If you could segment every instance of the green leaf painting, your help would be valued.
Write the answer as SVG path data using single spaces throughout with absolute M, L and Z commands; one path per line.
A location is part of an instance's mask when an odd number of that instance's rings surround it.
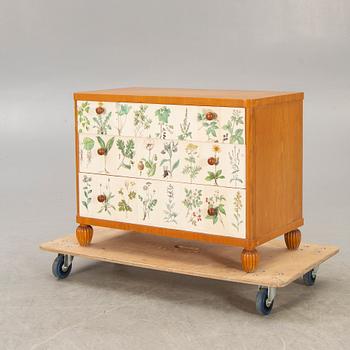
M 191 124 L 188 120 L 188 110 L 186 107 L 185 117 L 182 123 L 180 123 L 180 129 L 181 133 L 182 134 L 178 135 L 178 139 L 182 141 L 190 139 L 192 139 L 192 131 L 190 130 Z
M 171 111 L 168 107 L 164 106 L 157 110 L 156 110 L 155 114 L 158 119 L 158 123 L 160 129 L 158 133 L 156 133 L 156 137 L 163 139 L 167 139 L 167 135 L 168 131 L 171 135 L 173 133 L 174 129 L 173 125 L 169 124 L 169 119 Z
M 97 134 L 104 135 L 106 135 L 111 128 L 110 121 L 112 116 L 112 112 L 107 113 L 109 114 L 100 114 L 96 116 L 93 117 L 93 121 L 94 123 L 93 128 L 96 128 L 97 130 Z
M 235 109 L 234 109 L 231 117 L 227 122 L 227 123 L 223 125 L 223 130 L 227 131 L 227 132 L 223 137 L 223 142 L 227 141 L 228 138 L 229 142 L 229 143 L 233 144 L 235 143 L 240 144 L 244 144 L 244 140 L 243 129 L 241 126 L 245 124 L 244 123 L 243 116 L 239 110 Z
M 128 116 L 129 113 L 132 108 L 132 106 L 127 104 L 121 104 L 117 103 L 117 112 L 116 110 L 117 118 L 117 131 L 119 136 L 121 135 L 124 128 L 126 124 Z
M 123 139 L 118 139 L 116 142 L 117 148 L 119 149 L 120 153 L 119 155 L 120 161 L 118 168 L 118 170 L 122 167 L 126 169 L 130 170 L 133 164 L 134 164 L 133 159 L 135 155 L 135 144 L 133 139 L 130 139 L 125 142 Z
M 215 191 L 213 195 L 206 198 L 206 203 L 208 208 L 207 210 L 207 214 L 206 219 L 211 221 L 214 225 L 219 222 L 224 226 L 223 217 L 224 216 L 226 216 L 225 203 L 226 199 L 223 195 L 218 192 L 220 191 Z
M 228 153 L 230 161 L 231 167 L 231 174 L 230 183 L 232 183 L 236 187 L 243 184 L 243 180 L 240 176 L 240 148 L 234 144 L 234 148 Z
M 240 191 L 237 191 L 237 192 L 234 198 L 234 210 L 233 214 L 234 220 L 232 224 L 235 229 L 239 232 L 240 230 L 240 225 L 243 224 L 243 220 L 241 218 L 241 211 L 243 207 L 242 198 Z
M 134 189 L 135 187 L 135 182 L 127 180 L 126 180 L 123 186 L 119 188 L 118 195 L 120 199 L 118 203 L 118 211 L 123 212 L 124 212 L 126 218 L 127 216 L 128 218 L 128 213 L 133 212 L 133 208 L 132 206 L 134 201 L 136 197 L 136 193 Z
M 78 109 L 79 130 L 79 133 L 82 133 L 84 131 L 89 131 L 91 123 L 88 117 L 89 109 L 90 111 L 90 106 L 89 102 L 86 101 L 81 103 Z
M 185 198 L 182 202 L 183 204 L 186 208 L 187 209 L 186 214 L 189 224 L 190 222 L 193 226 L 197 226 L 198 223 L 202 221 L 201 206 L 203 204 L 202 197 L 202 190 L 198 189 L 191 189 L 185 188 Z
M 170 223 L 177 224 L 177 218 L 178 214 L 175 210 L 174 190 L 174 186 L 171 184 L 170 183 L 167 187 L 167 197 L 166 208 L 164 211 L 165 217 L 163 218 L 165 222 Z
M 192 143 L 188 143 L 185 149 L 186 155 L 184 159 L 185 163 L 185 165 L 182 171 L 183 174 L 188 176 L 190 179 L 191 184 L 198 175 L 199 173 L 202 168 L 201 167 L 198 163 L 199 163 L 199 157 L 198 146 Z
M 92 187 L 91 185 L 92 179 L 93 178 L 86 175 L 83 176 L 82 182 L 83 198 L 81 202 L 84 207 L 88 210 L 89 210 L 89 206 L 92 200 Z
M 136 137 L 138 136 L 142 136 L 144 132 L 144 131 L 149 130 L 152 122 L 152 120 L 147 114 L 148 105 L 140 105 L 139 109 L 135 110 L 134 113 L 134 132 Z
M 174 156 L 178 151 L 178 143 L 173 141 L 169 142 L 165 142 L 163 145 L 163 148 L 161 152 L 161 155 L 165 157 L 161 160 L 160 164 L 163 168 L 163 176 L 164 178 L 168 177 L 172 177 L 173 175 L 174 170 L 178 167 L 180 163 L 180 159 L 174 161 Z
M 110 138 L 107 142 L 107 143 L 99 136 L 97 136 L 97 139 L 100 146 L 102 148 L 105 150 L 105 155 L 108 155 L 108 153 L 111 149 L 113 145 L 114 141 L 114 137 Z
M 220 179 L 224 179 L 225 177 L 222 173 L 222 169 L 218 169 L 219 161 L 219 157 L 218 155 L 220 151 L 221 153 L 221 148 L 216 142 L 212 147 L 214 153 L 213 156 L 208 159 L 208 163 L 210 161 L 211 166 L 213 167 L 213 171 L 208 170 L 208 174 L 205 179 L 205 180 L 210 182 L 214 180 L 215 185 L 218 185 L 218 180 Z
M 158 156 L 154 153 L 152 151 L 155 145 L 156 144 L 152 141 L 148 141 L 145 146 L 145 147 L 148 152 L 148 156 L 147 158 L 143 158 L 139 161 L 138 166 L 139 171 L 140 169 L 140 176 L 141 176 L 144 169 L 146 169 L 147 177 L 152 177 L 156 174 Z
M 122 200 L 118 202 L 118 210 L 120 211 L 127 212 L 131 212 L 132 210 L 132 209 L 125 200 L 126 199 L 122 199 Z
M 91 151 L 93 148 L 95 143 L 93 139 L 89 137 L 85 137 L 83 140 L 83 145 L 85 150 L 87 151 Z
M 155 208 L 158 202 L 159 201 L 155 198 L 156 196 L 156 192 L 152 187 L 152 183 L 147 181 L 143 187 L 143 191 L 142 194 L 137 195 L 139 200 L 142 204 L 143 216 L 142 220 L 150 219 L 150 215 L 151 213 Z
M 100 147 L 104 149 L 105 152 L 103 156 L 104 158 L 104 170 L 107 174 L 108 173 L 107 166 L 107 156 L 113 145 L 114 141 L 115 138 L 113 137 L 108 140 L 106 144 L 102 137 L 98 136 L 97 137 L 98 142 L 100 146 Z
M 219 128 L 218 119 L 216 119 L 209 121 L 207 120 L 204 112 L 200 112 L 202 113 L 198 113 L 197 119 L 200 123 L 201 121 L 201 128 L 203 128 L 205 129 L 208 140 L 209 141 L 216 141 L 217 137 L 217 131 Z
M 156 111 L 155 114 L 157 116 L 160 123 L 167 124 L 170 114 L 171 111 L 170 110 L 168 107 L 164 106 Z
M 99 136 L 97 136 L 97 139 L 99 144 L 101 148 L 106 149 L 106 145 L 103 139 Z
M 116 196 L 111 192 L 110 185 L 110 178 L 108 178 L 107 183 L 104 187 L 104 190 L 102 190 L 102 184 L 100 184 L 100 195 L 104 195 L 105 196 L 105 200 L 101 204 L 101 206 L 98 212 L 99 213 L 106 212 L 110 215 L 112 214 L 112 210 L 116 210 L 115 206 L 112 203 L 112 199 Z
M 113 145 L 114 141 L 114 137 L 113 137 L 107 141 L 106 148 L 107 153 L 110 151 Z
M 80 158 L 81 164 L 84 160 L 84 151 L 85 151 L 87 159 L 87 164 L 88 166 L 91 162 L 92 158 L 92 149 L 94 148 L 95 142 L 92 138 L 88 137 L 85 137 L 82 142 L 83 147 L 80 150 Z
M 217 185 L 217 180 L 219 179 L 223 179 L 226 177 L 222 175 L 222 170 L 218 170 L 214 172 L 210 171 L 208 171 L 208 176 L 206 176 L 205 180 L 210 181 L 214 180 L 216 185 Z

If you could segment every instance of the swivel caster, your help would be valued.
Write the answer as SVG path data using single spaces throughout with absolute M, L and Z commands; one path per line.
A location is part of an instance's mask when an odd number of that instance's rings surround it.
M 276 288 L 267 287 L 259 287 L 258 294 L 257 292 L 256 299 L 256 308 L 257 312 L 263 315 L 268 315 L 272 311 L 275 295 L 276 297 Z
M 52 272 L 54 276 L 58 279 L 63 279 L 69 276 L 70 273 L 72 268 L 72 264 L 73 256 L 61 254 L 58 254 L 58 255 L 55 259 L 52 265 Z
M 309 271 L 303 275 L 303 280 L 306 286 L 310 286 L 314 285 L 314 284 L 316 280 L 318 267 L 315 268 Z

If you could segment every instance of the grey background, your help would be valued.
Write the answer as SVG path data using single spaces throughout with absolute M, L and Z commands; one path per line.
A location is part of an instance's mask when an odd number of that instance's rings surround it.
M 345 0 L 191 1 L 46 1 L 1 1 L 0 6 L 0 190 L 1 245 L 0 252 L 0 341 L 3 349 L 234 349 L 312 349 L 349 348 L 349 276 L 349 194 L 349 129 L 350 2 Z M 341 246 L 341 254 L 322 266 L 316 288 L 306 288 L 297 282 L 280 291 L 273 314 L 265 319 L 254 314 L 255 287 L 199 279 L 76 259 L 72 276 L 66 281 L 55 281 L 49 273 L 54 255 L 38 251 L 39 243 L 73 231 L 75 227 L 74 137 L 72 92 L 82 90 L 135 86 L 241 89 L 290 90 L 305 91 L 304 144 L 304 218 L 303 237 L 305 241 L 337 244 Z

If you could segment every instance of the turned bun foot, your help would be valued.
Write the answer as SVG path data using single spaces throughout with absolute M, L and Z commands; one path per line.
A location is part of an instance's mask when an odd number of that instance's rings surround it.
M 79 225 L 76 229 L 76 237 L 78 241 L 81 246 L 88 246 L 91 242 L 93 235 L 93 230 L 92 226 L 88 225 Z
M 246 273 L 252 272 L 256 269 L 259 261 L 259 257 L 258 253 L 256 249 L 250 250 L 243 249 L 241 255 L 241 260 L 242 268 Z
M 288 249 L 290 250 L 294 250 L 298 249 L 299 246 L 301 241 L 301 234 L 300 230 L 297 229 L 284 234 L 285 243 Z

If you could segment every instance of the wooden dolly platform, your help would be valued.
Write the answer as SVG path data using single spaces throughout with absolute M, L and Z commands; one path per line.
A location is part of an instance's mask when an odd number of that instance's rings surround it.
M 53 275 L 59 279 L 67 277 L 71 271 L 73 256 L 79 256 L 91 259 L 121 264 L 208 278 L 255 285 L 259 286 L 256 301 L 257 311 L 265 315 L 269 314 L 272 308 L 277 288 L 286 286 L 302 276 L 306 285 L 314 285 L 318 266 L 329 258 L 338 253 L 338 247 L 326 245 L 308 244 L 302 244 L 298 250 L 294 251 L 286 250 L 284 241 L 274 240 L 259 247 L 260 259 L 259 268 L 253 273 L 246 273 L 241 270 L 240 255 L 240 249 L 229 246 L 210 244 L 125 231 L 101 228 L 95 228 L 95 234 L 91 245 L 87 247 L 81 247 L 77 242 L 75 236 L 67 236 L 56 240 L 41 244 L 40 248 L 46 251 L 59 253 L 52 266 Z

